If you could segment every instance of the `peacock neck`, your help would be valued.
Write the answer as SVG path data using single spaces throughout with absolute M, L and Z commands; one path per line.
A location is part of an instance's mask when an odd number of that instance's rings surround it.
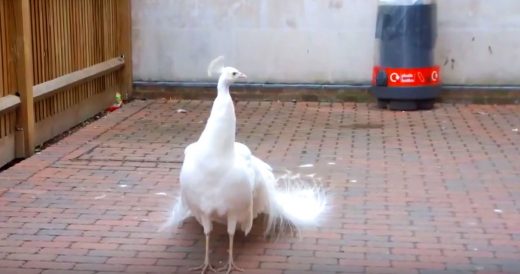
M 222 77 L 220 78 L 219 78 L 217 86 L 217 99 L 219 95 L 220 96 L 224 98 L 225 97 L 229 97 L 230 101 L 231 100 L 229 88 L 230 88 L 230 84 Z
M 219 156 L 224 156 L 231 153 L 233 156 L 236 130 L 236 120 L 234 106 L 229 90 L 229 84 L 220 78 L 217 89 L 218 93 L 216 99 L 214 100 L 210 115 L 204 130 L 200 137 L 199 142 L 204 143 L 209 150 Z

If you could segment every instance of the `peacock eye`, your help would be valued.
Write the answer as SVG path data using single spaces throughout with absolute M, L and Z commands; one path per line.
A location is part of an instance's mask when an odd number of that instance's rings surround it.
M 232 75 L 235 76 L 237 75 L 237 72 L 233 72 Z

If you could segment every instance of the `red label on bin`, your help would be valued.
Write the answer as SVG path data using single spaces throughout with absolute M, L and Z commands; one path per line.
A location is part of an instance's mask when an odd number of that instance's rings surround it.
M 387 86 L 392 87 L 404 87 L 423 86 L 427 86 L 436 85 L 440 83 L 440 70 L 439 66 L 430 67 L 424 68 L 385 68 L 376 66 L 373 71 L 372 82 L 373 85 L 376 85 L 376 78 L 379 72 L 383 70 L 386 74 L 387 78 Z

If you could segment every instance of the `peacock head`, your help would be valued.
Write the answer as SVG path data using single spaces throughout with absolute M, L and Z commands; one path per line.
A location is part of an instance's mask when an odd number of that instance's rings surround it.
M 248 77 L 246 75 L 235 68 L 231 67 L 224 67 L 223 69 L 222 67 L 221 73 L 220 80 L 224 81 L 229 84 L 233 83 L 241 79 L 244 79 Z

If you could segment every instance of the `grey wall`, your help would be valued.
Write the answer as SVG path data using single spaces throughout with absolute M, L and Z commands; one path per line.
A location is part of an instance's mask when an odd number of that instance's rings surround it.
M 134 0 L 132 4 L 133 28 L 134 76 L 136 80 L 155 81 L 207 81 L 206 69 L 209 62 L 218 55 L 226 56 L 226 64 L 235 66 L 247 74 L 252 82 L 315 83 L 369 83 L 374 56 L 374 35 L 377 0 Z M 520 85 L 520 0 L 438 0 L 439 10 L 439 34 L 436 54 L 437 62 L 442 66 L 444 82 L 448 84 L 505 85 Z

